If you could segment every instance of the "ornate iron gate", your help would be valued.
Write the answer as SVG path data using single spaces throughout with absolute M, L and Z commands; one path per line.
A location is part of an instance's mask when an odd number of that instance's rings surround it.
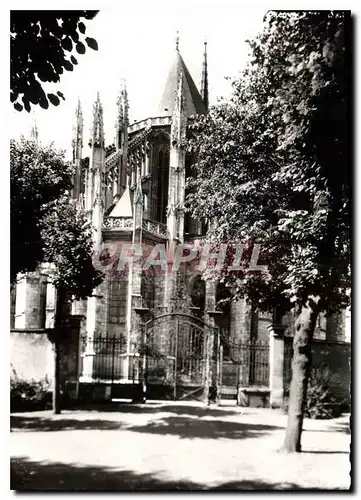
M 205 399 L 209 398 L 209 390 L 216 376 L 216 364 L 217 353 L 214 348 L 217 337 L 218 329 L 209 325 L 199 318 L 185 313 L 166 313 L 149 321 L 142 326 L 143 332 L 143 339 L 141 353 L 143 357 L 142 370 L 144 391 L 147 398 L 157 399 L 166 397 L 179 400 L 188 398 Z

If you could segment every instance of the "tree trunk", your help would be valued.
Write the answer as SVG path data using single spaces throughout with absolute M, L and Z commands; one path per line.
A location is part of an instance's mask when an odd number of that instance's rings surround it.
M 318 307 L 314 300 L 309 299 L 305 305 L 296 308 L 295 329 L 295 333 L 293 345 L 292 378 L 289 397 L 288 419 L 285 439 L 282 450 L 288 452 L 301 452 L 301 437 L 305 405 L 307 396 L 307 389 L 311 366 L 311 354 L 312 340 L 318 314 Z
M 64 325 L 64 321 L 66 317 L 66 291 L 61 288 L 57 288 L 57 295 L 55 317 L 55 335 L 53 347 L 54 359 L 54 369 L 53 392 L 52 402 L 54 414 L 61 414 L 61 359 L 60 361 L 61 354 L 60 345 L 62 328 Z
M 53 414 L 61 414 L 61 402 L 60 379 L 60 349 L 58 337 L 58 333 L 56 330 L 55 334 L 56 336 L 53 347 L 54 359 L 54 370 L 53 393 L 52 401 L 53 409 Z

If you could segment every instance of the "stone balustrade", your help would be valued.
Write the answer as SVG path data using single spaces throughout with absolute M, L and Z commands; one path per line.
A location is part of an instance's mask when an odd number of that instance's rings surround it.
M 105 217 L 103 221 L 103 229 L 120 230 L 132 230 L 133 228 L 133 218 L 131 217 Z
M 139 121 L 128 126 L 128 133 L 132 133 L 136 131 L 140 130 L 144 128 L 149 128 L 153 126 L 171 125 L 171 117 L 169 116 L 165 116 L 163 117 L 159 117 L 149 118 Z
M 142 228 L 150 233 L 165 237 L 167 237 L 167 228 L 166 224 L 165 224 L 147 219 L 143 219 Z
M 103 229 L 110 230 L 133 230 L 133 217 L 106 217 L 103 221 Z M 167 228 L 166 224 L 165 224 L 148 219 L 143 219 L 142 225 L 142 229 L 147 231 L 153 234 L 158 236 L 167 237 Z

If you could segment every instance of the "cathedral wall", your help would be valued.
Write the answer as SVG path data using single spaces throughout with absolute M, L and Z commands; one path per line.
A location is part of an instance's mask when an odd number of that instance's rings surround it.
M 258 313 L 257 330 L 257 339 L 262 342 L 269 342 L 269 337 L 270 335 L 268 327 L 272 324 L 272 315 L 268 313 L 260 312 Z
M 30 329 L 45 328 L 46 313 L 46 296 L 47 280 L 46 276 L 37 271 L 31 273 L 27 273 L 24 277 L 20 279 L 16 285 L 16 290 L 13 290 L 12 297 L 12 317 L 11 322 L 15 328 L 28 328 Z
M 230 315 L 231 315 L 230 328 L 230 341 L 233 343 L 241 342 L 249 340 L 249 334 L 250 328 L 249 319 L 247 316 L 247 309 L 246 304 L 244 299 L 239 299 L 231 302 Z
M 108 290 L 109 286 L 106 278 L 97 289 L 98 296 L 96 300 L 96 308 L 95 319 L 96 323 L 95 330 L 97 337 L 105 337 L 107 334 L 107 315 L 108 309 L 107 305 L 108 297 Z
M 106 312 L 104 320 L 106 327 L 106 333 L 108 337 L 125 337 L 126 333 L 126 321 L 128 292 L 128 277 L 123 273 L 115 273 L 107 281 L 107 292 L 105 304 Z

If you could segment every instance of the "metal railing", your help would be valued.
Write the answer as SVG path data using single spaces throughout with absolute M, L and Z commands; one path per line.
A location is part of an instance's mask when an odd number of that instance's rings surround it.
M 132 382 L 139 381 L 140 367 L 142 352 L 134 346 L 134 353 L 127 352 L 127 343 L 125 337 L 114 336 L 110 337 L 97 337 L 93 338 L 81 337 L 80 342 L 80 372 L 82 380 L 96 381 L 109 383 Z M 227 355 L 223 357 L 221 369 L 222 375 L 221 387 L 269 387 L 269 343 L 257 341 L 248 341 L 236 343 L 229 343 L 226 350 Z M 154 354 L 148 352 L 149 372 L 150 377 L 155 376 L 154 370 L 158 367 L 159 361 Z M 174 358 L 163 356 L 163 369 L 174 370 Z M 195 364 L 194 356 L 190 353 L 183 352 L 182 357 L 189 363 Z M 203 360 L 197 358 L 198 362 L 202 366 Z
M 125 337 L 114 336 L 110 337 L 96 337 L 92 338 L 80 337 L 80 375 L 82 380 L 105 382 L 109 383 L 127 381 L 132 378 L 133 370 L 130 369 L 129 357 L 131 358 L 127 352 L 127 345 Z
M 244 341 L 246 342 L 230 343 L 227 346 L 227 356 L 223 357 L 222 378 L 222 386 L 230 386 L 245 387 L 258 386 L 269 387 L 269 343 L 258 341 Z

